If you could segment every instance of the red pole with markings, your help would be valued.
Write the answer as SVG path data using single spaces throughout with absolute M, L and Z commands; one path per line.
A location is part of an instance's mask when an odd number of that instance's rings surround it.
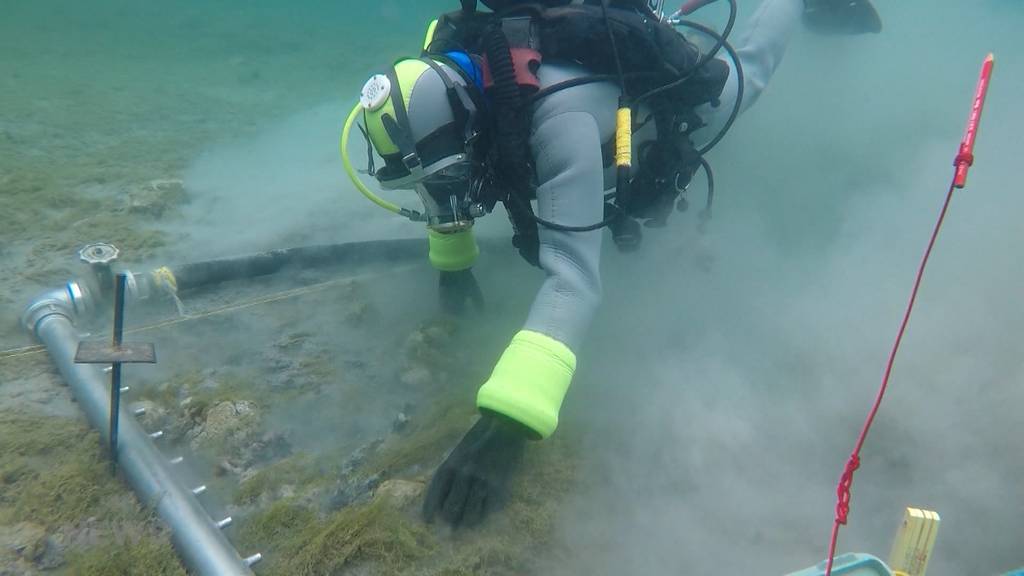
M 898 351 L 913 309 L 928 261 L 949 208 L 955 190 L 965 187 L 968 171 L 974 161 L 974 146 L 994 66 L 994 56 L 990 53 L 984 61 L 966 131 L 954 162 L 955 170 L 945 201 L 918 269 L 912 292 L 893 346 L 890 352 L 881 384 L 874 403 L 863 426 L 854 449 L 847 461 L 837 487 L 837 501 L 829 545 L 825 576 L 831 576 L 835 557 L 840 526 L 847 524 L 851 498 L 851 490 L 855 473 L 860 466 L 860 454 L 885 395 Z

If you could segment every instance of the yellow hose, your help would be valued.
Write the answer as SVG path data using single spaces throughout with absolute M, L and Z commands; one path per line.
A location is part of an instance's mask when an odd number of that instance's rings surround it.
M 348 152 L 348 143 L 350 136 L 351 129 L 362 109 L 361 105 L 357 104 L 350 113 L 345 123 L 342 134 L 340 144 L 340 151 L 345 171 L 356 187 L 367 199 L 384 209 L 397 214 L 404 214 L 401 207 L 378 196 L 371 191 L 360 179 L 356 170 L 352 164 Z

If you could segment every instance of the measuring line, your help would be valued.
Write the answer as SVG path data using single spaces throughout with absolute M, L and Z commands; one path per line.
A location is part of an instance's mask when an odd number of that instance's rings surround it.
M 322 291 L 334 286 L 384 275 L 380 273 L 336 279 L 308 286 L 283 291 L 264 297 L 223 306 L 195 314 L 189 314 L 176 318 L 166 320 L 125 331 L 126 335 L 156 330 L 192 321 L 229 313 Z M 41 354 L 46 351 L 45 346 L 39 345 L 29 346 L 0 351 L 0 361 Z M 388 273 L 407 270 L 413 266 L 391 268 Z

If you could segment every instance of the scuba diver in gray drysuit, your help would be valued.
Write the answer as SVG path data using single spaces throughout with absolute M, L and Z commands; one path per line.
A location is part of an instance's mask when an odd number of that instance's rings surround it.
M 629 249 L 636 218 L 663 220 L 702 161 L 692 142 L 707 142 L 758 99 L 781 61 L 789 40 L 802 21 L 811 29 L 847 33 L 878 32 L 882 23 L 867 0 L 763 0 L 752 16 L 729 62 L 718 61 L 721 81 L 702 102 L 689 107 L 698 116 L 667 123 L 681 133 L 661 139 L 677 138 L 683 166 L 666 194 L 647 194 L 636 186 L 644 167 L 625 165 L 635 188 L 629 193 L 643 203 L 609 205 L 605 192 L 615 188 L 624 163 L 609 164 L 608 147 L 638 149 L 659 138 L 654 121 L 638 124 L 623 114 L 624 78 L 620 63 L 619 81 L 569 82 L 594 76 L 593 70 L 572 61 L 534 54 L 532 40 L 511 47 L 510 54 L 528 61 L 522 68 L 514 61 L 516 82 L 534 82 L 533 93 L 548 93 L 533 102 L 525 137 L 528 150 L 530 196 L 516 198 L 517 191 L 496 194 L 511 214 L 521 253 L 546 274 L 522 330 L 515 335 L 476 399 L 482 416 L 434 474 L 422 509 L 428 521 L 439 516 L 452 525 L 475 524 L 499 503 L 528 439 L 546 438 L 556 429 L 560 407 L 576 368 L 576 357 L 601 298 L 600 257 L 604 232 L 595 223 L 610 223 L 616 243 Z M 466 51 L 426 52 L 422 58 L 398 61 L 387 74 L 374 76 L 363 90 L 360 106 L 349 117 L 345 134 L 356 119 L 363 119 L 362 129 L 385 164 L 374 174 L 385 189 L 414 189 L 424 203 L 425 214 L 403 208 L 402 214 L 428 222 L 431 262 L 440 270 L 442 297 L 451 302 L 480 296 L 471 269 L 478 253 L 472 234 L 472 220 L 490 211 L 496 202 L 480 190 L 505 186 L 524 175 L 492 169 L 517 151 L 494 143 L 494 124 L 487 115 L 499 115 L 500 75 L 496 69 L 500 53 L 486 52 L 484 60 Z M 603 15 L 610 36 L 609 13 L 626 21 L 630 9 L 646 27 L 659 15 L 639 8 L 618 8 L 607 1 L 587 14 Z M 426 45 L 445 32 L 442 27 L 465 21 L 455 18 L 431 28 Z M 500 11 L 515 3 L 494 1 L 484 3 Z M 634 133 L 631 140 L 621 138 L 623 120 Z M 362 191 L 380 204 L 386 204 L 354 179 Z M 631 48 L 611 41 L 617 56 Z M 644 117 L 646 106 L 635 109 L 637 120 Z M 515 35 L 502 19 L 506 37 Z

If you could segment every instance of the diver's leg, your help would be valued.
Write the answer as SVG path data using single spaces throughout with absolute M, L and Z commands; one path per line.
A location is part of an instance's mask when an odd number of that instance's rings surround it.
M 758 98 L 767 86 L 770 79 L 781 62 L 789 41 L 800 24 L 804 8 L 804 0 L 764 0 L 751 18 L 746 29 L 734 44 L 744 72 L 744 93 L 742 97 L 741 111 L 750 107 Z M 695 142 L 707 141 L 718 133 L 732 112 L 738 93 L 735 64 L 727 58 L 730 68 L 730 77 L 720 98 L 720 103 L 718 107 L 703 106 L 697 110 L 709 125 L 696 133 Z
M 587 226 L 601 221 L 604 215 L 604 188 L 600 133 L 597 122 L 588 112 L 566 112 L 549 117 L 545 116 L 535 127 L 531 142 L 539 185 L 537 189 L 537 214 L 540 218 L 567 226 Z M 574 351 L 579 350 L 602 295 L 599 270 L 602 236 L 602 230 L 586 232 L 567 232 L 552 230 L 541 225 L 539 229 L 540 247 L 540 263 L 547 276 L 536 296 L 524 329 L 542 333 L 564 344 Z

